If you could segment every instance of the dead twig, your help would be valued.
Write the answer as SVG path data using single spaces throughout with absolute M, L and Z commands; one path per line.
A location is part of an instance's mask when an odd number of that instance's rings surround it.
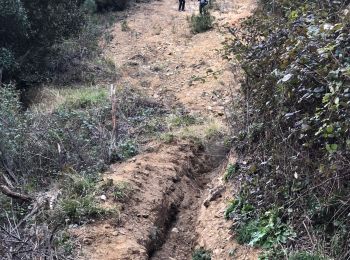
M 29 202 L 33 200 L 33 198 L 31 196 L 24 194 L 19 193 L 11 190 L 8 186 L 4 185 L 0 185 L 0 191 L 7 196 L 12 198 L 15 199 L 24 201 Z

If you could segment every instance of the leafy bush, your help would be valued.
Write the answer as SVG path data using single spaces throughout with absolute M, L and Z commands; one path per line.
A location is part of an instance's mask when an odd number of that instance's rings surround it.
M 61 213 L 59 218 L 64 220 L 69 223 L 81 223 L 88 220 L 96 218 L 105 214 L 105 210 L 99 207 L 92 196 L 85 196 L 87 197 L 72 198 L 68 198 L 61 201 L 58 207 Z
M 241 193 L 256 209 L 256 215 L 260 216 L 274 208 L 283 208 L 284 216 L 281 221 L 291 226 L 301 237 L 308 237 L 304 224 L 309 223 L 309 232 L 325 245 L 325 254 L 342 259 L 349 258 L 349 235 L 342 236 L 341 252 L 335 253 L 329 242 L 338 237 L 342 229 L 350 230 L 350 224 L 346 217 L 350 211 L 341 201 L 346 201 L 349 193 L 349 131 L 350 127 L 349 114 L 349 71 L 350 67 L 349 44 L 349 34 L 350 26 L 348 1 L 307 1 L 263 0 L 253 17 L 246 20 L 240 30 L 233 30 L 235 38 L 228 48 L 235 53 L 242 64 L 246 77 L 242 85 L 242 101 L 249 106 L 241 117 L 241 122 L 235 126 L 241 131 L 236 146 L 240 154 L 249 156 L 249 165 L 242 168 L 239 178 L 243 180 Z
M 73 252 L 76 246 L 75 243 L 72 242 L 71 236 L 68 231 L 63 230 L 65 231 L 59 232 L 59 233 L 53 241 L 53 243 L 55 246 L 55 247 L 63 249 L 63 253 L 66 257 L 66 255 L 71 255 Z
M 28 75 L 39 71 L 45 56 L 47 55 L 47 48 L 56 42 L 62 39 L 78 33 L 84 21 L 84 17 L 79 7 L 79 3 L 77 0 L 69 1 L 65 0 L 35 1 L 0 0 L 0 23 L 4 26 L 0 32 L 0 44 L 2 53 L 6 50 L 7 55 L 6 64 L 0 64 L 0 70 L 4 70 L 4 79 L 16 78 L 30 82 L 32 78 L 36 78 L 40 75 Z
M 213 28 L 214 17 L 208 12 L 206 12 L 202 15 L 197 15 L 193 14 L 190 18 L 189 21 L 192 33 L 199 33 L 207 31 Z
M 83 4 L 83 8 L 88 12 L 91 13 L 95 13 L 97 10 L 97 5 L 95 1 L 96 0 L 85 0 Z
M 100 188 L 102 190 L 103 194 L 109 194 L 117 201 L 121 202 L 125 202 L 130 198 L 133 188 L 132 190 L 132 186 L 129 182 L 123 181 L 119 181 L 116 183 L 113 182 L 113 179 L 106 179 L 108 180 L 104 181 Z
M 99 206 L 95 198 L 96 194 L 96 181 L 92 178 L 76 175 L 70 175 L 64 180 L 62 184 L 64 187 L 62 197 L 59 201 L 58 205 L 54 211 L 53 217 L 55 222 L 60 223 L 64 221 L 67 223 L 74 223 L 78 224 L 106 215 L 107 213 L 111 213 Z
M 201 247 L 201 248 L 195 250 L 192 255 L 192 260 L 209 260 L 213 259 L 211 257 L 211 252 Z
M 95 180 L 92 178 L 90 178 L 78 175 L 72 175 L 63 182 L 63 184 L 65 189 L 64 190 L 66 194 L 82 197 L 90 195 L 94 192 L 95 188 Z
M 295 237 L 295 233 L 287 225 L 282 222 L 280 210 L 276 209 L 264 212 L 264 214 L 256 215 L 254 206 L 250 205 L 243 197 L 237 197 L 235 200 L 231 201 L 225 212 L 225 219 L 235 219 L 236 223 L 236 238 L 239 243 L 246 243 L 252 246 L 260 246 L 266 249 L 272 249 L 277 244 L 286 244 L 287 241 Z
M 128 139 L 126 140 L 124 140 L 118 144 L 119 156 L 123 159 L 127 159 L 136 155 L 137 155 L 138 152 L 136 142 L 132 140 Z
M 239 164 L 237 163 L 233 164 L 229 164 L 225 173 L 223 177 L 224 181 L 226 181 L 226 182 L 233 178 L 233 176 L 239 169 Z
M 114 79 L 116 75 L 115 66 L 101 56 L 101 35 L 107 43 L 112 37 L 106 29 L 115 20 L 115 15 L 109 14 L 94 14 L 97 9 L 97 5 L 94 0 L 72 0 L 28 1 L 0 0 L 0 23 L 4 25 L 0 33 L 0 78 L 5 82 L 16 80 L 20 88 L 26 89 L 36 84 L 53 80 L 57 84 L 63 84 L 74 82 L 85 82 L 94 83 L 97 78 Z M 115 1 L 119 3 L 124 1 Z
M 0 0 L 0 23 L 4 26 L 0 32 L 1 58 L 12 56 L 12 57 L 16 54 L 15 49 L 20 49 L 20 45 L 29 38 L 30 23 L 28 19 L 27 13 L 23 5 L 22 1 L 4 0 Z M 0 68 L 6 70 L 15 65 L 15 61 L 13 59 L 10 63 L 9 59 L 1 59 Z
M 278 216 L 277 211 L 269 211 L 255 220 L 249 220 L 248 222 L 240 224 L 237 230 L 237 241 L 241 243 L 247 243 L 252 246 L 260 246 L 266 249 L 271 249 L 274 245 L 279 244 L 279 245 L 284 244 L 291 238 L 295 237 L 295 233 L 289 228 L 284 224 Z
M 251 219 L 252 213 L 254 209 L 254 207 L 247 202 L 246 199 L 238 196 L 234 200 L 230 201 L 229 205 L 225 211 L 224 215 L 226 219 L 239 217 L 242 221 L 245 221 Z
M 116 10 L 120 11 L 125 9 L 129 0 L 95 0 L 99 11 L 109 10 L 113 10 L 116 11 Z
M 5 48 L 0 48 L 0 84 L 2 81 L 3 71 L 10 71 L 14 69 L 16 65 L 15 62 L 14 56 L 13 56 L 12 52 Z

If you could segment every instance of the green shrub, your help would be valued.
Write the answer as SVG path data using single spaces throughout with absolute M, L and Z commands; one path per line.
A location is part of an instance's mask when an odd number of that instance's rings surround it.
M 115 199 L 124 202 L 122 201 L 126 201 L 128 197 L 129 197 L 132 190 L 131 185 L 127 182 L 118 182 L 118 183 L 114 185 L 113 190 L 113 194 Z
M 70 173 L 66 178 L 61 184 L 63 193 L 62 197 L 59 201 L 54 213 L 54 220 L 59 223 L 63 221 L 67 223 L 74 223 L 78 224 L 97 218 L 101 217 L 111 212 L 105 209 L 98 205 L 96 198 L 97 189 L 96 188 L 96 180 L 90 177 L 86 177 L 79 175 L 75 175 L 78 173 Z
M 109 214 L 116 214 L 117 210 L 106 210 L 99 205 L 97 200 L 99 195 L 96 189 L 96 183 L 99 178 L 99 173 L 105 170 L 107 165 L 113 161 L 115 153 L 123 158 L 127 158 L 137 153 L 137 144 L 133 140 L 142 133 L 144 124 L 165 112 L 160 106 L 132 91 L 123 89 L 117 92 L 117 98 L 119 105 L 118 116 L 121 115 L 116 132 L 112 132 L 112 122 L 111 106 L 103 89 L 79 89 L 59 91 L 62 95 L 58 95 L 59 103 L 54 98 L 44 102 L 55 104 L 42 112 L 34 112 L 29 109 L 25 111 L 19 100 L 19 92 L 15 90 L 14 86 L 7 85 L 0 87 L 0 173 L 12 189 L 21 193 L 38 194 L 47 190 L 55 192 L 56 185 L 60 193 L 56 200 L 54 195 L 49 210 L 45 207 L 29 220 L 15 231 L 26 241 L 31 241 L 25 244 L 25 251 L 19 254 L 19 258 L 28 259 L 35 259 L 36 255 L 27 253 L 34 252 L 44 256 L 47 252 L 47 246 L 51 236 L 55 240 L 57 226 L 62 227 L 66 224 L 81 224 L 89 221 L 93 218 L 99 218 Z M 31 208 L 25 203 L 10 199 L 0 193 L 0 224 L 4 227 L 18 223 L 30 212 Z M 120 201 L 127 201 L 133 188 L 123 182 L 111 188 L 110 192 Z M 71 251 L 71 244 L 67 241 L 54 249 L 59 259 L 67 259 L 66 254 Z M 7 240 L 8 235 L 4 230 L 0 230 L 0 240 L 5 242 L 0 245 L 0 250 L 9 251 L 13 248 L 14 242 Z M 41 230 L 46 231 L 37 236 L 33 236 L 32 230 Z
M 106 214 L 106 211 L 97 205 L 97 204 L 92 196 L 87 196 L 85 197 L 80 197 L 72 199 L 73 198 L 68 198 L 61 201 L 58 207 L 60 211 L 60 218 L 64 218 L 66 222 L 71 223 L 76 223 L 78 224 L 91 219 L 97 218 Z
M 230 201 L 228 206 L 226 210 L 225 211 L 224 215 L 226 219 L 233 218 L 234 216 L 238 216 L 240 217 L 242 221 L 244 221 L 251 218 L 251 213 L 256 209 L 243 198 L 239 196 L 234 199 L 235 200 Z
M 243 244 L 245 243 L 248 244 L 250 243 L 253 237 L 255 232 L 256 232 L 258 227 L 256 226 L 258 225 L 257 221 L 249 221 L 249 222 L 239 226 L 236 232 L 236 234 L 235 238 L 236 238 L 238 243 Z
M 65 86 L 73 83 L 77 83 L 80 85 L 83 83 L 94 85 L 98 79 L 102 79 L 104 82 L 109 81 L 113 82 L 117 75 L 115 64 L 102 55 L 103 48 L 101 48 L 101 39 L 104 38 L 107 44 L 112 38 L 112 37 L 107 28 L 113 24 L 115 20 L 115 15 L 111 13 L 107 13 L 105 14 L 94 14 L 86 15 L 83 26 L 82 26 L 79 34 L 57 42 L 50 47 L 45 62 L 42 74 L 46 77 L 53 80 L 54 84 Z
M 69 176 L 67 179 L 64 183 L 65 192 L 71 196 L 73 195 L 82 197 L 90 195 L 95 191 L 95 185 L 96 185 L 95 181 L 91 178 L 72 174 L 74 175 Z
M 287 226 L 283 223 L 278 215 L 277 211 L 269 211 L 255 220 L 249 220 L 239 225 L 236 236 L 238 242 L 243 243 L 247 243 L 252 246 L 260 246 L 266 249 L 274 248 L 272 246 L 286 244 L 288 240 L 294 238 L 296 234 Z
M 286 255 L 285 250 L 283 250 L 277 246 L 268 250 L 265 250 L 259 254 L 258 259 L 259 260 L 263 260 L 280 259 L 286 259 Z
M 211 122 L 206 126 L 205 133 L 205 138 L 208 140 L 218 139 L 223 137 L 224 135 L 224 127 L 223 129 L 222 125 L 218 124 L 215 122 Z
M 16 50 L 21 48 L 21 44 L 28 40 L 30 29 L 30 24 L 28 20 L 28 16 L 24 7 L 22 1 L 5 0 L 0 0 L 0 24 L 2 24 L 2 28 L 0 31 L 0 71 L 6 73 L 6 72 L 10 73 L 12 68 L 14 68 L 16 64 Z
M 235 219 L 236 223 L 236 238 L 239 243 L 246 243 L 252 246 L 259 246 L 269 250 L 274 248 L 275 245 L 280 245 L 285 244 L 289 241 L 294 238 L 296 234 L 292 230 L 291 228 L 284 224 L 280 216 L 281 214 L 280 210 L 275 209 L 270 211 L 267 211 L 260 215 L 256 216 L 255 208 L 243 197 L 237 197 L 235 200 L 231 201 L 224 214 L 226 219 Z
M 83 8 L 88 12 L 91 13 L 95 13 L 97 10 L 97 5 L 95 1 L 96 0 L 85 0 L 83 4 Z
M 15 68 L 16 64 L 15 59 L 13 53 L 9 50 L 5 48 L 1 47 L 3 48 L 0 48 L 0 85 L 2 82 L 3 72 L 6 71 L 10 71 Z
M 233 176 L 239 169 L 239 164 L 237 163 L 233 164 L 229 164 L 225 173 L 223 177 L 224 181 L 226 181 L 226 182 L 230 180 L 230 178 L 231 180 Z
M 137 146 L 134 140 L 126 139 L 128 140 L 124 140 L 118 144 L 119 156 L 123 159 L 127 159 L 136 155 L 137 155 L 138 151 Z
M 209 251 L 205 249 L 202 247 L 200 248 L 195 250 L 192 255 L 192 260 L 209 260 L 213 259 L 211 257 L 211 253 L 212 255 L 211 251 Z
M 202 15 L 197 15 L 193 14 L 190 18 L 189 20 L 192 33 L 199 33 L 207 31 L 213 28 L 214 17 L 208 12 L 206 12 Z
M 73 242 L 71 238 L 71 235 L 66 231 L 61 231 L 63 232 L 59 232 L 55 239 L 54 238 L 53 244 L 57 247 L 62 249 L 64 253 L 64 255 L 71 255 L 73 252 L 76 245 Z
M 11 60 L 7 66 L 2 66 L 4 70 L 4 80 L 16 78 L 30 82 L 35 78 L 37 79 L 41 77 L 35 74 L 42 70 L 43 64 L 48 53 L 48 48 L 58 41 L 75 34 L 79 32 L 84 21 L 83 13 L 80 10 L 78 1 L 57 0 L 41 1 L 37 0 L 29 1 L 0 0 L 0 22 L 3 26 L 0 32 L 0 45 L 10 54 Z
M 115 214 L 114 210 L 105 210 L 97 203 L 98 193 L 95 186 L 100 172 L 106 169 L 107 164 L 111 163 L 114 155 L 120 152 L 120 157 L 127 158 L 137 153 L 137 145 L 134 140 L 143 130 L 143 124 L 164 112 L 160 106 L 132 91 L 123 89 L 117 92 L 117 98 L 120 105 L 118 115 L 123 115 L 122 120 L 118 121 L 117 133 L 112 132 L 112 124 L 111 105 L 105 97 L 105 92 L 100 93 L 100 89 L 87 90 L 81 89 L 76 91 L 69 90 L 65 92 L 70 98 L 70 103 L 63 106 L 59 103 L 49 109 L 42 112 L 34 112 L 29 109 L 24 111 L 19 100 L 19 94 L 12 85 L 0 86 L 0 173 L 12 189 L 21 193 L 36 194 L 49 188 L 51 192 L 59 184 L 60 196 L 52 202 L 53 210 L 42 209 L 32 219 L 15 230 L 22 238 L 31 242 L 26 245 L 27 250 L 18 257 L 25 259 L 35 259 L 34 255 L 26 255 L 30 252 L 38 252 L 42 255 L 46 254 L 48 240 L 56 234 L 53 228 L 67 224 L 80 224 L 88 221 L 92 218 L 102 217 L 106 214 Z M 18 202 L 0 194 L 0 224 L 4 226 L 19 223 L 31 210 L 26 203 Z M 123 183 L 116 185 L 113 195 L 119 200 L 127 200 L 130 195 L 131 187 Z M 8 234 L 4 230 L 0 230 L 0 240 L 6 242 L 1 244 L 8 252 L 12 247 L 14 242 L 7 242 Z M 37 228 L 46 232 L 38 236 L 33 236 L 31 232 Z M 59 259 L 66 259 L 65 255 L 60 255 Z M 67 247 L 71 248 L 68 242 Z
M 130 0 L 95 0 L 99 11 L 112 10 L 116 11 L 116 10 L 120 11 L 125 9 L 129 1 Z
M 340 245 L 343 249 L 335 253 L 331 242 L 335 234 L 340 234 L 342 229 L 349 230 L 350 226 L 346 216 L 350 213 L 350 209 L 341 204 L 346 200 L 349 193 L 349 130 L 350 126 L 349 113 L 349 57 L 348 48 L 350 24 L 347 13 L 343 11 L 348 5 L 347 1 L 305 1 L 265 0 L 260 2 L 260 6 L 252 17 L 243 22 L 241 30 L 232 30 L 235 39 L 226 46 L 240 61 L 247 78 L 242 83 L 241 106 L 249 104 L 241 114 L 237 114 L 236 125 L 240 138 L 235 145 L 240 156 L 249 158 L 250 166 L 243 168 L 237 176 L 242 183 L 241 194 L 256 208 L 254 220 L 258 219 L 273 208 L 283 209 L 284 214 L 281 225 L 296 230 L 305 230 L 304 223 L 311 219 L 310 231 L 317 241 L 325 241 L 322 254 L 341 259 L 348 258 L 349 233 L 342 237 Z M 291 242 L 300 245 L 301 241 L 309 239 L 304 232 L 305 239 L 301 238 Z
M 228 207 L 226 209 L 224 215 L 226 219 L 230 219 L 232 212 L 233 214 L 236 210 L 238 205 L 238 200 L 234 200 L 230 202 Z

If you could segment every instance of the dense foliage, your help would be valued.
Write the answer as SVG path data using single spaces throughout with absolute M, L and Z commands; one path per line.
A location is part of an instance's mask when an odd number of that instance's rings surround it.
M 98 10 L 100 11 L 107 10 L 124 10 L 128 2 L 128 0 L 95 0 L 96 5 Z
M 32 1 L 0 0 L 0 22 L 2 26 L 0 33 L 0 70 L 2 70 L 4 79 L 15 78 L 19 80 L 30 81 L 36 81 L 41 78 L 38 74 L 39 69 L 45 62 L 44 58 L 47 54 L 47 48 L 56 42 L 62 39 L 76 34 L 80 29 L 84 21 L 84 17 L 79 7 L 79 2 L 76 0 L 70 1 L 62 0 L 42 1 L 38 0 Z
M 214 18 L 209 12 L 209 11 L 206 10 L 203 15 L 196 15 L 194 14 L 190 17 L 188 17 L 191 29 L 191 32 L 195 34 L 197 33 L 201 33 L 209 30 L 213 28 Z
M 95 12 L 109 10 L 124 10 L 128 1 L 124 0 L 111 1 L 79 0 L 68 1 L 62 0 L 43 1 L 39 0 L 32 1 L 22 0 L 0 0 L 0 23 L 2 27 L 0 31 L 0 82 L 7 82 L 14 80 L 18 83 L 18 87 L 24 88 L 44 82 L 53 81 L 59 84 L 64 84 L 68 82 L 94 82 L 96 77 L 111 78 L 114 69 L 104 60 L 99 55 L 101 51 L 99 47 L 102 33 L 105 33 L 105 42 L 110 35 L 105 30 L 114 20 L 110 14 L 99 15 Z
M 247 231 L 244 227 L 254 224 L 253 235 L 247 240 L 252 244 L 266 245 L 269 236 L 276 232 L 264 231 L 259 227 L 277 227 L 286 224 L 295 231 L 299 239 L 293 242 L 285 240 L 274 239 L 275 247 L 294 249 L 301 247 L 338 259 L 349 259 L 350 231 L 349 213 L 350 175 L 349 169 L 350 155 L 350 24 L 349 1 L 310 1 L 262 0 L 254 16 L 245 21 L 242 28 L 233 30 L 234 40 L 229 49 L 234 52 L 242 63 L 246 78 L 242 85 L 242 101 L 246 110 L 241 116 L 241 121 L 236 126 L 240 131 L 237 137 L 237 149 L 246 162 L 240 165 L 242 188 L 240 194 L 241 207 L 235 201 L 229 213 L 231 217 L 239 215 L 242 220 L 240 230 Z M 267 212 L 274 212 L 274 221 L 265 223 Z M 284 258 L 284 254 L 274 258 Z
M 127 6 L 128 2 L 131 2 L 128 0 L 85 0 L 83 4 L 84 8 L 92 13 L 98 11 L 98 12 L 111 11 L 119 11 L 124 10 Z

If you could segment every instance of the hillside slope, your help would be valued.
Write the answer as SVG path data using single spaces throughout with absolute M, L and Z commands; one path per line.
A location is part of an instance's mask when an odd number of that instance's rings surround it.
M 223 217 L 227 202 L 231 198 L 233 190 L 222 181 L 223 170 L 229 161 L 235 161 L 234 155 L 228 153 L 222 138 L 218 137 L 208 142 L 205 146 L 189 141 L 176 141 L 169 144 L 150 144 L 144 153 L 121 164 L 113 165 L 108 173 L 104 175 L 105 182 L 115 183 L 128 183 L 132 188 L 127 200 L 117 205 L 121 208 L 119 218 L 108 219 L 70 230 L 81 243 L 82 247 L 81 259 L 189 259 L 195 248 L 201 247 L 211 252 L 213 259 L 231 259 L 233 252 L 237 259 L 257 259 L 257 253 L 250 248 L 240 246 L 234 241 L 230 232 L 231 223 L 227 222 Z M 230 33 L 225 26 L 238 23 L 240 19 L 249 16 L 255 5 L 253 0 L 240 0 L 233 3 L 228 1 L 215 1 L 213 14 L 216 18 L 217 24 L 213 30 L 193 35 L 190 31 L 187 16 L 198 12 L 198 1 L 187 1 L 186 12 L 177 12 L 177 1 L 168 2 L 160 1 L 137 5 L 130 10 L 120 14 L 122 20 L 114 25 L 114 38 L 105 52 L 106 56 L 115 62 L 121 75 L 116 85 L 140 89 L 170 109 L 183 110 L 211 118 L 221 125 L 226 125 L 225 108 L 239 87 L 238 80 L 237 65 L 222 58 L 223 52 L 222 43 Z M 107 193 L 106 207 L 116 203 Z M 200 126 L 195 131 L 203 131 Z

